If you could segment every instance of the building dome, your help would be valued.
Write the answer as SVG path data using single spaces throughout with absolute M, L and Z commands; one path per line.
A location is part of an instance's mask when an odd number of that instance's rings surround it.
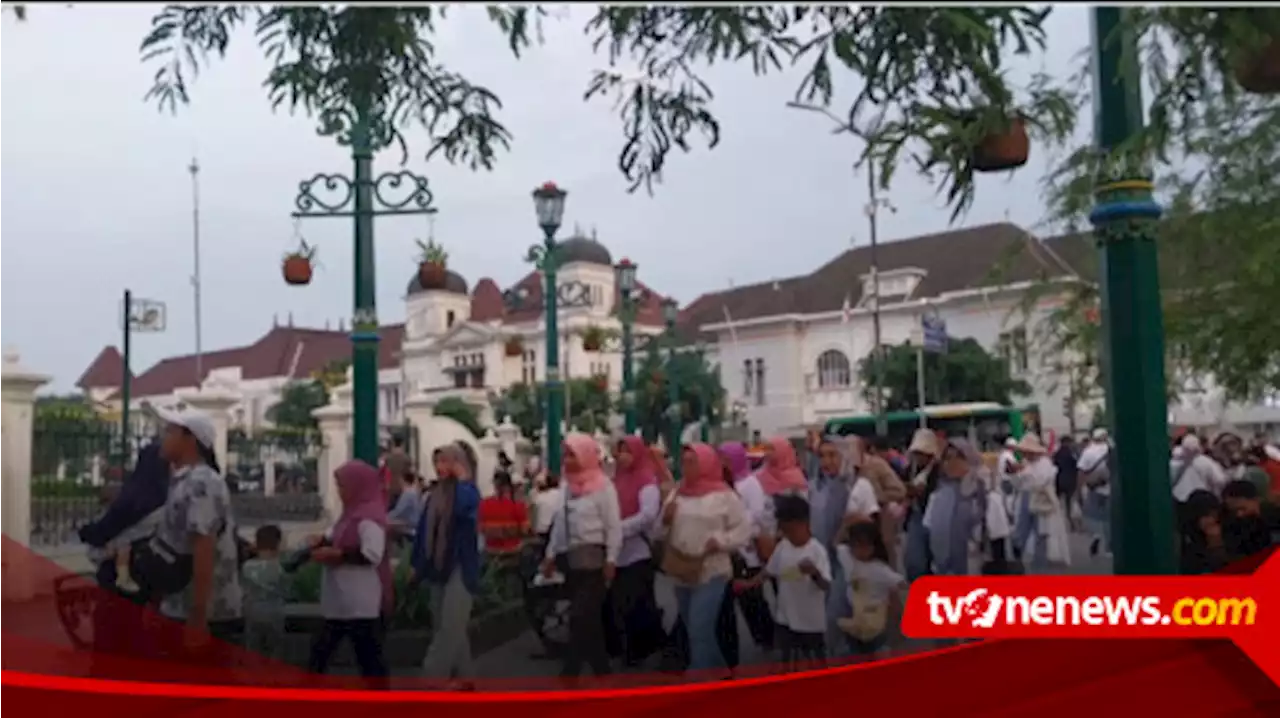
M 558 253 L 562 264 L 580 262 L 607 266 L 612 267 L 613 261 L 610 253 L 606 247 L 592 238 L 577 235 L 558 243 Z
M 469 294 L 467 282 L 461 275 L 451 270 L 448 270 L 445 288 L 442 290 L 433 290 L 465 295 Z M 412 276 L 405 293 L 410 296 L 427 290 L 422 286 L 417 271 Z

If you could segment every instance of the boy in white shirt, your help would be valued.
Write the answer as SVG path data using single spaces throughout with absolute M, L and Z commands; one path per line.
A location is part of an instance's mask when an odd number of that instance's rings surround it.
M 799 495 L 780 495 L 775 497 L 775 513 L 779 531 L 784 539 L 777 545 L 764 570 L 752 579 L 736 581 L 735 586 L 741 591 L 761 584 L 766 576 L 777 580 L 775 615 L 775 644 L 779 647 L 783 664 L 790 668 L 825 665 L 827 620 L 827 594 L 832 578 L 832 568 L 826 548 L 811 535 L 809 503 Z

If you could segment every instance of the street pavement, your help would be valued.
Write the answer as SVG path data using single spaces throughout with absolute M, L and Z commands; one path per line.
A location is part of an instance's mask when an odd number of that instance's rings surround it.
M 558 674 L 559 666 L 557 662 L 536 657 L 541 653 L 541 646 L 535 634 L 531 630 L 516 639 L 477 658 L 475 665 L 477 674 L 482 678 L 497 679 L 521 679 L 552 678 Z M 1091 537 L 1087 534 L 1073 532 L 1070 536 L 1071 565 L 1062 567 L 1055 567 L 1045 573 L 1055 575 L 1106 575 L 1112 572 L 1111 558 L 1104 554 L 1090 558 L 1089 551 Z M 743 667 L 768 665 L 774 659 L 754 645 L 744 619 L 739 615 L 739 626 L 741 659 Z M 676 608 L 674 594 L 670 582 L 660 574 L 655 589 L 659 605 L 664 614 L 664 628 L 670 629 L 675 620 Z M 932 648 L 936 645 L 933 641 L 913 640 L 896 635 L 889 645 L 894 654 Z M 656 657 L 652 663 L 635 670 L 640 673 L 656 672 Z

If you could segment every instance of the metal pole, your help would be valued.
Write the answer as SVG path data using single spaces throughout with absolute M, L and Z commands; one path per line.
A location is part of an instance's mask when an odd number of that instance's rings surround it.
M 373 156 L 370 132 L 369 102 L 367 98 L 358 98 L 356 118 L 351 134 L 351 141 L 354 177 L 353 239 L 354 267 L 352 342 L 353 394 L 353 457 L 375 466 L 378 458 L 378 346 L 379 340 L 376 304 L 374 261 L 374 219 L 372 166 Z
M 624 405 L 624 427 L 627 435 L 634 435 L 637 427 L 634 390 L 634 341 L 633 324 L 634 318 L 631 291 L 623 289 L 622 294 L 623 310 L 621 321 L 623 360 L 622 371 L 622 382 Z
M 710 428 L 709 424 L 710 418 L 710 408 L 704 400 L 700 407 L 700 441 L 707 444 L 710 440 Z M 699 349 L 697 354 L 699 361 L 699 370 L 705 365 L 705 349 Z
M 193 288 L 194 310 L 194 326 L 196 377 L 196 385 L 200 386 L 203 382 L 202 321 L 201 290 L 200 216 L 200 202 L 198 176 L 199 170 L 198 160 L 194 156 L 187 170 L 191 175 L 192 197 L 193 201 L 192 210 L 193 274 L 191 279 Z
M 675 366 L 676 356 L 674 322 L 668 322 L 666 328 L 666 337 L 668 341 L 668 355 L 665 380 L 667 384 L 668 414 L 668 449 L 672 462 L 672 468 L 673 478 L 677 481 L 682 480 L 682 439 L 681 435 L 683 414 L 680 405 L 678 388 L 673 371 Z
M 1132 575 L 1172 574 L 1176 572 L 1174 533 L 1167 464 L 1167 415 L 1162 318 L 1158 280 L 1155 223 L 1162 211 L 1153 196 L 1152 172 L 1144 157 L 1122 156 L 1116 150 L 1142 131 L 1143 114 L 1136 38 L 1125 24 L 1122 7 L 1100 6 L 1093 10 L 1095 69 L 1096 142 L 1104 160 L 1095 190 L 1095 206 L 1091 216 L 1100 253 L 1104 370 L 1109 418 L 1114 429 L 1118 480 L 1113 482 L 1112 503 L 1114 573 Z
M 547 470 L 552 475 L 560 477 L 562 462 L 562 423 L 564 404 L 563 384 L 561 380 L 559 366 L 558 296 L 557 287 L 557 259 L 555 255 L 555 233 L 558 227 L 544 227 L 544 277 L 546 357 L 547 424 L 546 433 Z
M 873 339 L 874 343 L 873 356 L 873 371 L 874 401 L 873 406 L 876 418 L 876 434 L 882 436 L 887 433 L 883 413 L 883 360 L 880 306 L 880 285 L 878 273 L 878 227 L 877 218 L 879 209 L 875 165 L 874 158 L 868 158 L 867 173 L 870 210 L 868 214 L 870 242 L 870 254 L 873 302 Z
M 132 298 L 130 289 L 124 289 L 123 298 L 122 360 L 123 364 L 120 395 L 122 403 L 121 416 L 121 442 L 120 447 L 122 464 L 127 465 L 129 460 L 131 384 L 131 332 Z
M 926 405 L 926 400 L 925 398 L 926 392 L 924 350 L 923 342 L 917 347 L 916 358 L 916 366 L 917 376 L 916 381 L 918 398 L 919 428 L 927 428 L 927 421 L 924 409 Z

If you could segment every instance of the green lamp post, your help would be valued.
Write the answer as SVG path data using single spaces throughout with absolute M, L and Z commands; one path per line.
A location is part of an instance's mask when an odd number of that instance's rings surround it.
M 707 444 L 710 440 L 710 422 L 711 408 L 707 397 L 700 396 L 699 400 L 700 422 L 700 441 Z M 706 360 L 707 347 L 705 343 L 700 341 L 697 346 L 697 356 L 700 369 Z
M 675 300 L 668 298 L 663 301 L 662 307 L 668 345 L 668 355 L 666 379 L 668 406 L 666 410 L 668 434 L 667 438 L 668 452 L 672 459 L 673 478 L 678 481 L 682 478 L 681 441 L 682 422 L 683 416 L 679 398 L 678 386 L 672 373 L 675 365 L 676 347 L 675 327 L 678 316 L 678 306 Z
M 1093 10 L 1093 47 L 1095 55 L 1095 137 L 1102 160 L 1095 190 L 1095 206 L 1090 216 L 1098 245 L 1102 304 L 1104 374 L 1109 418 L 1114 430 L 1117 479 L 1112 495 L 1114 573 L 1133 575 L 1175 574 L 1176 570 L 1172 510 L 1169 495 L 1167 453 L 1167 403 L 1165 389 L 1162 315 L 1157 274 L 1156 223 L 1162 213 L 1153 196 L 1153 172 L 1146 157 L 1122 152 L 1122 146 L 1142 131 L 1143 113 L 1136 37 L 1124 21 L 1124 8 L 1108 6 Z
M 528 257 L 542 272 L 544 279 L 544 292 L 546 373 L 545 382 L 547 402 L 545 435 L 547 456 L 547 470 L 554 476 L 560 477 L 562 462 L 562 425 L 564 401 L 563 387 L 559 371 L 558 291 L 557 280 L 558 263 L 555 236 L 562 222 L 567 192 L 559 188 L 552 182 L 546 182 L 532 192 L 537 221 L 544 234 L 543 244 L 530 247 Z
M 620 320 L 621 324 L 622 360 L 622 395 L 624 411 L 624 425 L 627 435 L 634 435 L 637 428 L 635 405 L 634 364 L 634 336 L 633 329 L 635 317 L 634 295 L 636 288 L 636 277 L 637 265 L 623 257 L 614 267 L 621 300 Z
M 386 215 L 430 214 L 436 212 L 427 179 L 404 170 L 373 175 L 373 158 L 376 152 L 392 143 L 393 132 L 385 112 L 373 106 L 371 97 L 356 96 L 348 112 L 335 112 L 327 116 L 323 134 L 336 137 L 339 145 L 350 147 L 353 164 L 353 177 L 322 173 L 300 182 L 293 217 L 351 218 L 353 225 L 354 273 L 352 330 L 353 416 L 353 457 L 375 465 L 378 458 L 378 355 L 379 331 L 376 307 L 374 244 L 374 217 Z

